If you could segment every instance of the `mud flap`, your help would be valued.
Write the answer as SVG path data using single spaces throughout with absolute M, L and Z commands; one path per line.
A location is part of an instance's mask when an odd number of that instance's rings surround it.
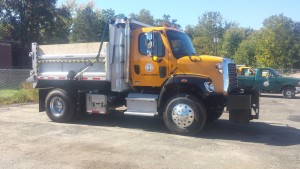
M 41 112 L 46 111 L 45 102 L 46 97 L 49 91 L 49 89 L 39 89 L 39 112 Z
M 253 119 L 258 119 L 259 109 L 259 95 L 255 92 L 251 94 L 239 95 L 229 95 L 227 99 L 227 106 L 229 113 L 229 120 L 238 123 L 248 123 Z M 252 114 L 252 109 L 254 110 L 254 114 Z

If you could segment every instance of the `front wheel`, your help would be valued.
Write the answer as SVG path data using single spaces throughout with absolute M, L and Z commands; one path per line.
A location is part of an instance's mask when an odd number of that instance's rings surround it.
M 72 120 L 76 113 L 75 104 L 75 102 L 70 95 L 66 92 L 62 90 L 58 89 L 55 89 L 48 93 L 48 94 L 46 98 L 46 112 L 48 116 L 52 121 L 57 122 L 68 122 Z
M 200 100 L 192 96 L 187 95 L 185 96 L 177 96 L 172 98 L 167 104 L 164 112 L 163 117 L 165 124 L 169 130 L 176 134 L 183 135 L 190 135 L 195 134 L 200 131 L 203 127 L 205 123 L 206 119 L 206 112 L 205 108 Z
M 283 92 L 283 96 L 288 99 L 294 98 L 295 96 L 295 89 L 291 87 L 288 87 L 284 89 Z

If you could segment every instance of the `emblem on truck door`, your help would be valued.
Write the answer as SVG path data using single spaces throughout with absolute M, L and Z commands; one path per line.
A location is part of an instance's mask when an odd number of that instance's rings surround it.
M 270 86 L 269 85 L 269 82 L 267 81 L 266 81 L 262 84 L 266 87 Z
M 151 72 L 152 72 L 154 68 L 153 64 L 149 62 L 149 63 L 146 64 L 145 67 L 146 72 L 150 73 Z

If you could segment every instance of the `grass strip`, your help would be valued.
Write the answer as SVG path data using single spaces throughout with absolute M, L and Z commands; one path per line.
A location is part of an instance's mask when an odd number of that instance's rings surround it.
M 21 84 L 20 89 L 12 90 L 14 89 L 6 89 L 0 90 L 0 105 L 14 104 L 17 103 L 36 102 L 38 101 L 38 91 L 37 89 L 33 89 L 31 84 L 29 83 L 25 83 L 25 82 Z

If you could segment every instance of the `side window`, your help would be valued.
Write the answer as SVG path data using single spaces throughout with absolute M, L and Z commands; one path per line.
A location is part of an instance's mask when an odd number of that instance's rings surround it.
M 269 76 L 271 77 L 275 77 L 275 73 L 271 70 L 269 70 Z
M 248 68 L 243 68 L 242 71 L 242 75 L 247 76 L 253 76 L 254 74 L 252 70 Z
M 245 76 L 245 75 L 247 71 L 247 69 L 243 68 L 241 72 L 241 75 L 244 76 Z
M 269 77 L 270 75 L 270 74 L 269 70 L 262 70 L 262 72 L 261 76 L 264 77 Z
M 147 55 L 147 42 L 146 35 L 142 33 L 142 34 L 139 35 L 139 52 L 143 55 Z
M 165 54 L 165 49 L 164 45 L 162 41 L 161 34 L 157 32 L 154 33 L 153 44 L 153 55 L 156 56 L 163 57 Z M 147 40 L 145 34 L 143 34 L 143 33 L 139 35 L 139 51 L 141 54 L 146 56 L 147 54 Z

